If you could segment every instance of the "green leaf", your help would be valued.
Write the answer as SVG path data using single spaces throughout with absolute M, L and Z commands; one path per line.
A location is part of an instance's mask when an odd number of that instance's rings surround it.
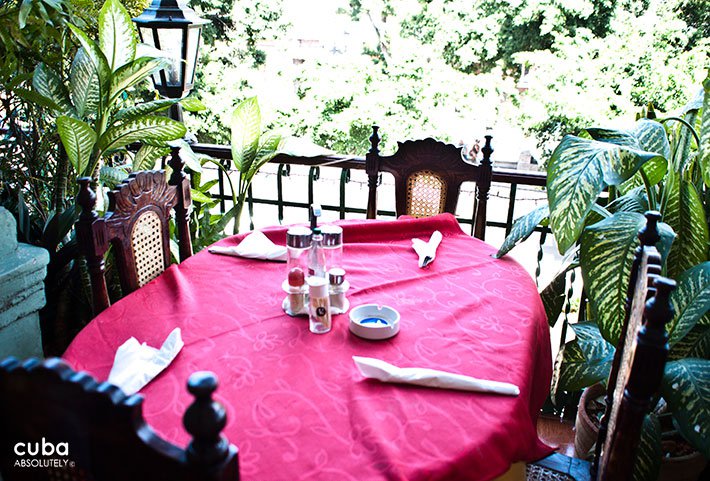
M 26 25 L 29 14 L 32 8 L 32 0 L 23 0 L 19 11 L 18 20 L 19 28 L 24 29 Z
M 669 343 L 671 347 L 686 336 L 703 316 L 710 310 L 710 262 L 704 262 L 686 271 L 677 278 L 677 289 L 671 293 L 671 302 L 676 314 L 672 322 L 667 328 L 669 335 Z
M 97 44 L 87 36 L 87 34 L 72 24 L 68 24 L 68 26 L 79 42 L 80 45 L 88 56 L 93 64 L 99 80 L 99 94 L 100 104 L 106 105 L 108 101 L 108 97 L 112 73 L 111 69 L 105 56 Z
M 44 64 L 40 62 L 35 69 L 33 77 L 33 87 L 36 92 L 42 96 L 48 99 L 59 107 L 58 112 L 65 115 L 74 115 L 74 109 L 69 99 L 69 93 L 58 75 Z
M 282 135 L 275 133 L 268 133 L 265 138 L 260 144 L 254 161 L 250 167 L 247 174 L 249 183 L 259 169 L 276 156 L 279 152 L 279 148 L 283 140 Z
M 699 158 L 699 163 L 705 185 L 710 188 L 710 73 L 703 83 L 703 110 L 701 120 L 700 135 Z
M 550 210 L 550 223 L 561 253 L 565 252 L 577 241 L 585 223 L 585 219 L 602 190 L 609 185 L 619 185 L 633 175 L 643 163 L 658 156 L 658 154 L 636 150 L 608 143 L 567 135 L 553 153 L 548 166 L 548 176 L 547 185 Z
M 581 236 L 580 261 L 586 293 L 588 295 L 592 318 L 596 320 L 603 337 L 613 344 L 617 345 L 625 315 L 625 304 L 634 256 L 634 252 L 638 244 L 637 232 L 647 222 L 642 214 L 621 212 L 585 229 Z
M 99 39 L 101 49 L 107 59 L 112 72 L 114 72 L 120 67 L 132 61 L 135 56 L 137 42 L 136 31 L 130 16 L 121 3 L 117 0 L 107 0 L 104 4 L 99 13 L 98 21 Z
M 493 258 L 500 258 L 506 254 L 517 245 L 525 240 L 533 233 L 535 228 L 539 225 L 541 221 L 549 216 L 549 207 L 546 205 L 541 205 L 530 212 L 516 219 L 512 227 L 510 232 L 506 238 L 498 251 Z
M 12 92 L 24 100 L 28 102 L 33 103 L 37 105 L 54 111 L 59 113 L 63 113 L 63 108 L 49 98 L 42 95 L 35 91 L 29 90 L 22 88 L 15 88 Z
M 140 147 L 133 160 L 132 171 L 150 170 L 154 168 L 157 161 L 159 159 L 170 154 L 170 149 L 167 147 L 162 147 L 145 144 Z
M 96 134 L 92 128 L 85 122 L 66 116 L 62 116 L 57 119 L 57 129 L 68 157 L 77 175 L 80 176 L 91 174 L 87 170 L 91 167 L 91 156 L 96 140 Z
M 644 418 L 641 430 L 639 444 L 636 453 L 631 481 L 656 481 L 658 477 L 658 473 L 660 469 L 662 454 L 661 426 L 658 417 L 653 414 L 647 414 Z
M 710 358 L 710 315 L 706 315 L 698 322 L 692 330 L 672 347 L 669 356 L 669 360 L 675 360 L 693 357 L 706 359 Z
M 173 120 L 166 117 L 152 116 L 147 116 L 112 127 L 103 134 L 99 140 L 99 148 L 104 152 L 108 152 L 125 146 L 135 142 L 140 142 L 158 146 L 163 146 L 167 141 L 176 139 L 185 135 L 186 129 L 182 123 Z
M 202 165 L 201 156 L 195 153 L 191 148 L 188 142 L 181 138 L 167 142 L 172 147 L 177 147 L 180 149 L 178 153 L 181 160 L 184 162 L 185 166 L 194 172 L 202 172 Z
M 616 130 L 612 129 L 592 128 L 586 129 L 587 131 L 594 140 L 610 143 L 638 151 L 653 152 L 664 158 L 660 160 L 670 159 L 671 153 L 670 145 L 663 125 L 658 122 L 643 118 L 637 121 L 633 129 Z
M 620 197 L 616 198 L 612 203 L 607 206 L 607 208 L 611 213 L 620 212 L 632 212 L 643 213 L 649 210 L 648 201 L 644 187 L 637 187 L 629 191 Z
M 115 116 L 115 120 L 135 120 L 137 117 L 165 110 L 169 108 L 180 100 L 177 99 L 161 99 L 139 104 L 119 110 Z
M 614 347 L 603 339 L 596 324 L 592 322 L 584 322 L 570 325 L 575 331 L 577 338 L 565 344 L 558 355 L 552 383 L 552 392 L 557 393 L 564 391 L 577 391 L 608 378 L 614 354 Z
M 213 198 L 206 194 L 198 190 L 192 189 L 191 192 L 191 197 L 194 202 L 199 202 L 203 204 L 211 204 L 217 202 Z
M 154 72 L 170 66 L 169 60 L 162 58 L 139 57 L 133 61 L 120 67 L 113 76 L 110 88 L 110 98 L 115 99 L 123 92 L 148 78 Z
M 669 224 L 678 236 L 671 249 L 667 265 L 669 277 L 676 278 L 684 271 L 708 259 L 708 241 L 709 237 L 708 226 L 702 201 L 694 186 L 690 181 L 683 179 L 676 173 L 671 171 L 667 177 L 664 188 L 664 195 L 662 211 L 664 216 L 664 221 Z
M 75 56 L 71 67 L 69 88 L 72 100 L 78 116 L 83 117 L 89 114 L 95 114 L 99 101 L 99 78 L 94 64 L 86 53 L 84 49 L 79 48 Z
M 707 430 L 710 425 L 710 360 L 690 358 L 670 362 L 666 364 L 661 390 L 663 397 L 667 402 L 681 434 L 692 446 L 703 454 L 706 458 L 710 458 L 710 436 L 707 436 Z
M 110 188 L 114 188 L 124 180 L 128 177 L 128 172 L 124 168 L 118 167 L 113 167 L 105 165 L 101 167 L 99 174 L 99 179 L 100 183 L 105 185 Z
M 231 143 L 232 157 L 236 170 L 248 173 L 255 159 L 259 146 L 261 117 L 258 102 L 256 97 L 252 97 L 243 101 L 238 105 L 233 113 L 231 121 Z
M 179 101 L 183 109 L 189 112 L 198 112 L 206 110 L 207 108 L 202 101 L 195 96 L 189 96 L 186 98 Z

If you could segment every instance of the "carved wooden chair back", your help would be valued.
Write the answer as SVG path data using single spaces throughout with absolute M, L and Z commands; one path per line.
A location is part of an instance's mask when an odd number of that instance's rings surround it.
M 486 208 L 492 173 L 491 155 L 493 151 L 491 147 L 491 136 L 486 136 L 486 143 L 482 150 L 484 157 L 479 166 L 465 162 L 462 156 L 462 147 L 458 147 L 429 138 L 422 140 L 399 142 L 397 151 L 392 156 L 381 156 L 378 147 L 379 142 L 378 127 L 373 125 L 373 133 L 370 138 L 371 148 L 366 157 L 366 169 L 368 176 L 368 199 L 367 218 L 375 218 L 377 209 L 377 185 L 380 172 L 387 172 L 393 175 L 395 182 L 396 216 L 407 215 L 418 217 L 425 217 L 445 212 L 455 214 L 461 183 L 468 181 L 476 182 L 476 192 L 474 226 L 474 236 L 483 240 L 485 236 Z
M 168 182 L 164 171 L 144 171 L 133 173 L 115 189 L 109 192 L 109 206 L 104 216 L 100 217 L 96 211 L 96 196 L 90 186 L 91 178 L 79 179 L 80 190 L 77 199 L 82 211 L 77 226 L 80 248 L 86 257 L 91 280 L 93 306 L 95 316 L 111 304 L 105 278 L 104 255 L 112 245 L 123 295 L 132 292 L 149 282 L 165 270 L 170 265 L 170 247 L 169 222 L 174 209 L 180 248 L 180 261 L 192 254 L 188 222 L 190 199 L 189 182 L 182 170 L 182 165 L 176 152 L 171 161 L 173 174 Z
M 60 359 L 52 358 L 42 361 L 31 359 L 22 363 L 12 357 L 0 362 L 0 446 L 0 477 L 6 481 L 23 480 L 71 480 L 132 481 L 165 479 L 189 481 L 239 481 L 237 448 L 229 444 L 221 432 L 226 423 L 225 409 L 211 398 L 217 386 L 217 378 L 210 372 L 193 373 L 188 382 L 188 390 L 195 398 L 183 416 L 184 427 L 192 437 L 188 447 L 184 450 L 160 438 L 143 419 L 141 395 L 126 396 L 119 388 L 107 383 L 99 383 L 86 373 L 76 372 Z M 38 467 L 26 467 L 33 462 L 38 463 Z
M 676 284 L 671 280 L 661 277 L 661 257 L 655 245 L 660 239 L 657 223 L 660 219 L 660 212 L 646 212 L 646 225 L 639 232 L 640 244 L 635 253 L 627 294 L 625 317 L 607 385 L 606 404 L 609 408 L 603 416 L 597 442 L 595 460 L 591 463 L 559 454 L 555 454 L 528 466 L 528 481 L 554 479 L 584 481 L 592 479 L 607 481 L 627 480 L 631 478 L 643 418 L 650 408 L 651 398 L 659 387 L 667 353 L 665 323 L 670 322 L 673 315 L 668 296 Z

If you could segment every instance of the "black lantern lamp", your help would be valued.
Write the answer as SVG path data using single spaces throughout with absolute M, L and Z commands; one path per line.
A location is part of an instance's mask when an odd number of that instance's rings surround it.
M 156 72 L 153 76 L 154 85 L 161 95 L 168 98 L 184 98 L 193 87 L 202 27 L 210 21 L 199 17 L 195 11 L 186 5 L 186 0 L 152 0 L 151 5 L 139 16 L 133 19 L 138 28 L 141 41 L 164 52 L 166 56 L 172 61 L 172 67 Z

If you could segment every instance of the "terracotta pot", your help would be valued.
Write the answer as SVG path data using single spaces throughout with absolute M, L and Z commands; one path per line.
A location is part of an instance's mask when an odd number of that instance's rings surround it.
M 575 448 L 575 457 L 582 459 L 590 459 L 593 454 L 593 449 L 597 439 L 599 427 L 596 421 L 592 419 L 588 413 L 587 406 L 591 400 L 596 398 L 605 394 L 605 388 L 602 384 L 597 383 L 584 390 L 580 399 L 577 413 L 575 421 L 575 438 L 574 442 Z
M 584 390 L 579 402 L 575 425 L 575 457 L 583 459 L 591 459 L 598 434 L 598 422 L 588 412 L 587 405 L 594 399 L 605 394 L 605 387 L 601 384 L 595 384 Z M 658 481 L 698 481 L 707 463 L 703 455 L 696 451 L 690 454 L 686 455 L 662 459 Z

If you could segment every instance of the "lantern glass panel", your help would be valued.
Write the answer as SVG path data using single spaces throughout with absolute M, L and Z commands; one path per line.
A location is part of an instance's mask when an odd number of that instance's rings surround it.
M 157 29 L 159 45 L 156 45 L 171 62 L 170 68 L 166 69 L 167 83 L 167 87 L 179 86 L 182 84 L 183 64 L 182 58 L 183 44 L 183 35 L 184 31 L 181 27 L 177 29 L 161 28 Z
M 201 36 L 201 27 L 199 26 L 196 28 L 188 28 L 187 49 L 187 56 L 185 80 L 185 86 L 191 86 L 194 82 L 194 77 L 197 60 L 197 55 L 199 48 L 199 44 Z

